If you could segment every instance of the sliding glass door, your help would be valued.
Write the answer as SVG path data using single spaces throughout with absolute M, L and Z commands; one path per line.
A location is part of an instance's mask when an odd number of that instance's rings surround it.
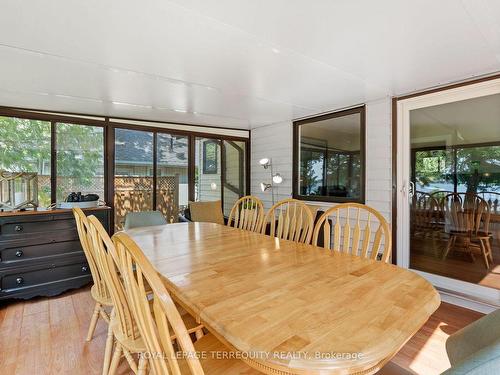
M 157 133 L 157 148 L 156 191 L 156 209 L 162 212 L 168 222 L 176 222 L 180 211 L 187 207 L 189 190 L 188 186 L 188 148 L 189 140 L 188 136 L 181 136 L 162 133 Z
M 245 195 L 246 177 L 245 154 L 246 143 L 241 141 L 232 141 L 224 140 L 222 149 L 223 161 L 223 193 L 224 201 L 223 210 L 225 216 L 229 216 L 231 210 L 235 202 L 241 197 Z
M 116 128 L 115 133 L 115 165 L 114 188 L 114 220 L 115 230 L 119 230 L 123 229 L 125 217 L 128 212 L 146 211 L 153 210 L 153 154 L 154 146 L 153 141 L 154 133 L 151 132 Z
M 480 85 L 431 94 L 402 101 L 398 106 L 398 120 L 401 124 L 398 144 L 399 150 L 398 186 L 400 194 L 398 204 L 398 264 L 417 270 L 439 287 L 473 298 L 500 303 L 500 82 Z

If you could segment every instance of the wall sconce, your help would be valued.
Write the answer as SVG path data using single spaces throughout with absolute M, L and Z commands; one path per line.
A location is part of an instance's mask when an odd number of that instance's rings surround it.
M 272 189 L 272 185 L 268 183 L 261 182 L 260 185 L 260 189 L 261 187 L 262 192 L 264 192 L 270 189 Z
M 264 158 L 260 160 L 259 159 L 259 164 L 265 169 L 270 169 L 270 173 L 271 183 L 269 183 L 261 182 L 260 187 L 263 193 L 264 192 L 268 190 L 271 190 L 272 198 L 272 202 L 274 206 L 275 201 L 274 196 L 274 184 L 280 185 L 283 181 L 283 177 L 278 173 L 273 173 L 272 159 L 268 158 Z
M 270 167 L 271 165 L 271 160 L 268 158 L 264 158 L 259 161 L 259 164 L 266 169 Z
M 272 181 L 276 184 L 280 184 L 284 181 L 283 180 L 282 176 L 278 173 L 277 173 L 272 176 Z

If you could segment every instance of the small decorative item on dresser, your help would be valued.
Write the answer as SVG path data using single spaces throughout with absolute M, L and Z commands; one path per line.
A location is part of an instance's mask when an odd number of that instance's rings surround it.
M 13 210 L 38 207 L 38 174 L 34 172 L 13 172 L 2 170 L 0 170 L 0 208 L 7 210 Z

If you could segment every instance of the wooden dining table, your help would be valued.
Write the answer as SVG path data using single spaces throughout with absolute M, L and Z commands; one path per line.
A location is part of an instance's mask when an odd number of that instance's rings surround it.
M 240 358 L 253 367 L 268 374 L 374 374 L 397 353 L 401 348 L 424 324 L 440 304 L 440 296 L 430 283 L 416 273 L 393 265 L 308 245 L 283 240 L 256 233 L 210 223 L 178 223 L 160 226 L 137 228 L 126 231 L 137 243 L 164 281 L 174 300 L 190 313 Z

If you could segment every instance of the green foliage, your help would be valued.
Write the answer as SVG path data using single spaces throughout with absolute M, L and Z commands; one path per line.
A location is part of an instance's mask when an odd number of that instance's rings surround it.
M 495 191 L 500 189 L 500 146 L 479 146 L 477 147 L 465 147 L 453 149 L 440 150 L 418 151 L 415 154 L 415 174 L 417 182 L 423 186 L 428 186 L 434 183 L 449 183 L 453 184 L 455 176 L 455 152 L 456 154 L 456 179 L 458 185 L 465 185 L 467 192 Z
M 103 128 L 57 123 L 57 152 L 58 198 L 62 199 L 67 192 L 64 185 L 67 180 L 60 177 L 71 177 L 71 185 L 84 188 L 92 185 L 94 177 L 103 171 Z M 0 117 L 0 168 L 11 171 L 37 172 L 40 176 L 50 173 L 51 149 L 51 122 L 44 121 L 5 117 Z M 39 201 L 42 206 L 50 205 L 50 185 L 45 184 L 39 187 Z M 41 180 L 39 176 L 39 185 Z

